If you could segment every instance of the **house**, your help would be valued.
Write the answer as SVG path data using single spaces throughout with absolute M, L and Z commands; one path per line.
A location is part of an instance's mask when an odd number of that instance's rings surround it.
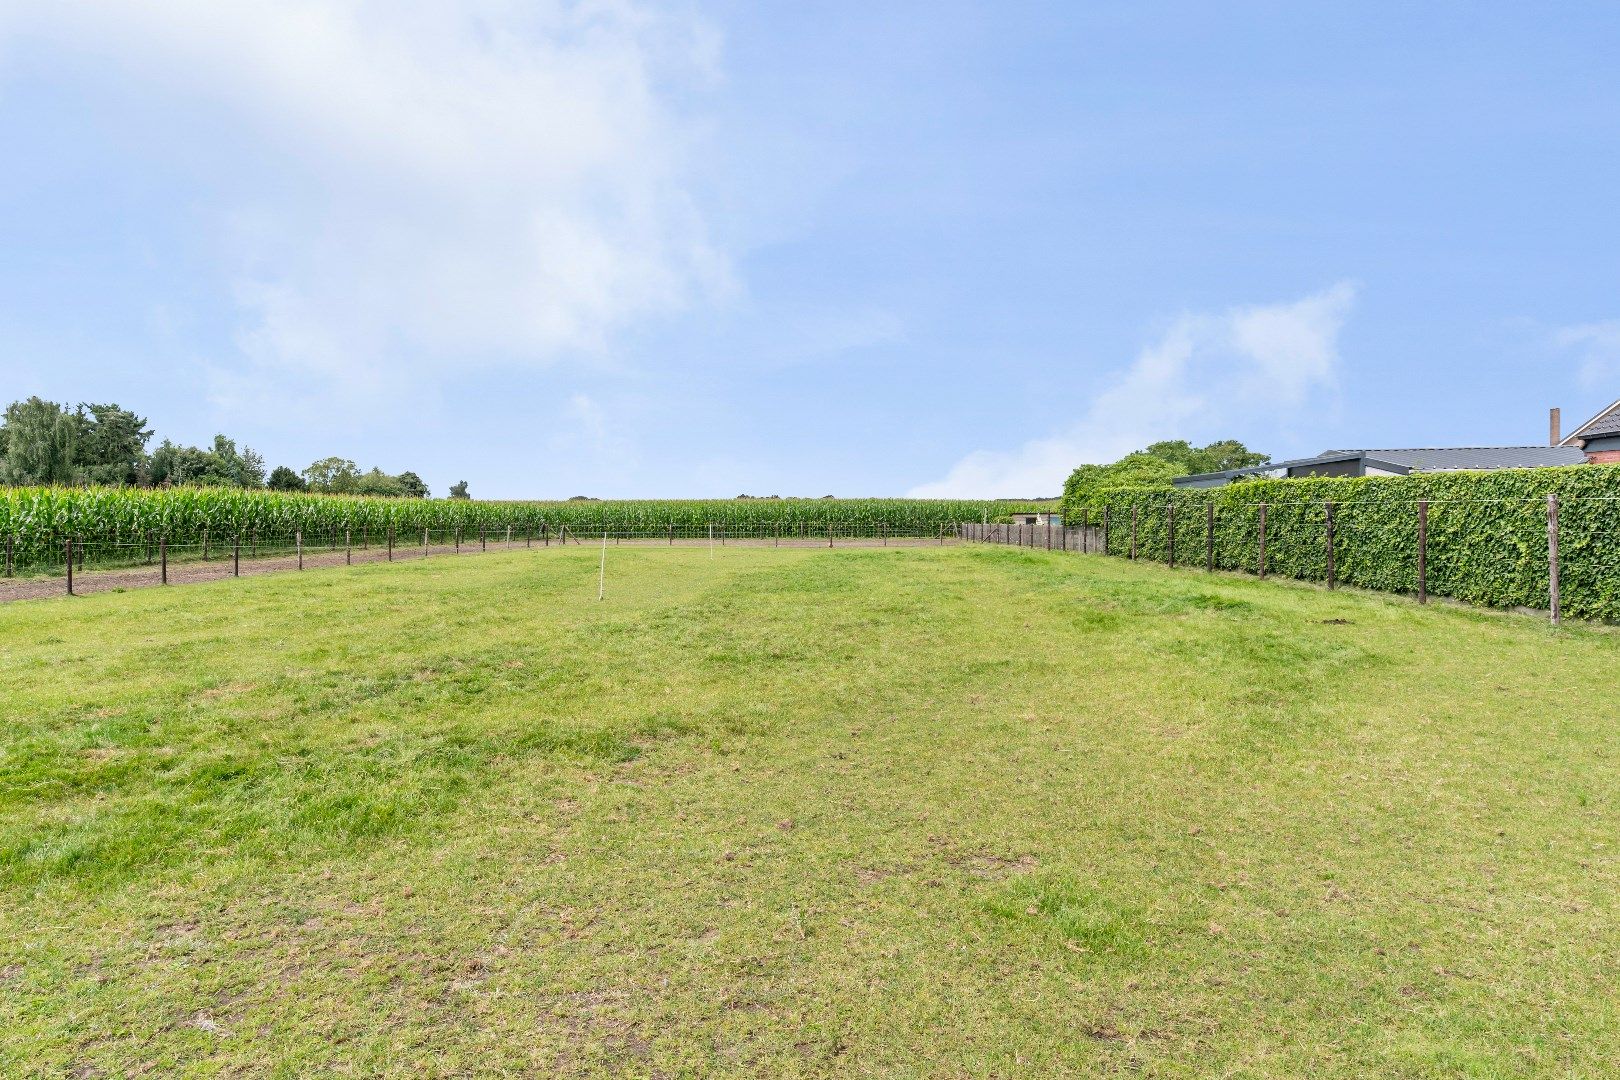
M 1396 476 L 1419 472 L 1465 471 L 1576 465 L 1588 462 L 1590 455 L 1574 445 L 1541 446 L 1330 450 L 1316 456 L 1220 472 L 1185 476 L 1174 479 L 1174 486 L 1188 488 L 1219 487 L 1241 477 L 1362 476 Z M 1620 459 L 1620 402 L 1616 403 L 1616 459 Z
M 1555 446 L 1578 449 L 1589 463 L 1620 463 L 1620 400 L 1612 403 L 1565 438 L 1559 438 L 1560 409 L 1552 409 L 1550 416 L 1550 440 Z
M 1062 515 L 1058 513 L 1040 512 L 1018 512 L 1011 515 L 1012 524 L 1058 527 L 1062 526 Z

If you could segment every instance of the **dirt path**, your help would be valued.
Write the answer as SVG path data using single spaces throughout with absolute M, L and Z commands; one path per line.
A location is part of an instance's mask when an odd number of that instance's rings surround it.
M 238 575 L 231 559 L 171 561 L 166 575 L 170 586 L 299 570 L 297 555 L 254 558 L 242 558 Z M 453 544 L 394 548 L 391 559 L 386 549 L 372 548 L 348 552 L 325 549 L 306 550 L 302 559 L 303 570 L 389 561 L 400 562 L 440 556 L 484 554 L 477 542 L 463 543 L 458 550 Z M 74 595 L 162 586 L 162 569 L 155 564 L 115 569 L 75 571 L 73 581 Z M 0 579 L 0 603 L 67 596 L 65 575 Z M 828 547 L 825 540 L 783 538 L 780 542 L 769 539 L 731 539 L 716 546 L 811 549 Z M 863 539 L 837 540 L 832 549 L 939 546 L 937 539 Z M 609 547 L 688 548 L 709 546 L 707 540 L 676 539 L 673 544 L 653 539 L 609 539 Z M 523 540 L 489 542 L 487 552 L 525 549 Z M 588 541 L 570 541 L 566 547 L 583 549 L 596 546 Z M 534 550 L 547 549 L 538 540 L 531 545 Z

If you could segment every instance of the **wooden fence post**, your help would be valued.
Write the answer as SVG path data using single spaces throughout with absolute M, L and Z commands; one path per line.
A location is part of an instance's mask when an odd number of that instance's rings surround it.
M 1417 502 L 1418 516 L 1417 586 L 1420 605 L 1427 602 L 1427 547 L 1429 502 L 1425 499 Z
M 352 565 L 352 541 L 351 530 L 347 528 L 344 531 L 345 543 L 346 565 Z
M 241 538 L 238 532 L 234 538 L 233 549 L 233 576 L 240 577 L 240 558 Z
M 69 596 L 74 595 L 74 545 L 72 539 L 67 539 L 65 543 L 66 563 L 66 589 Z
M 1262 578 L 1266 577 L 1266 537 L 1267 515 L 1267 503 L 1261 502 L 1258 506 L 1258 576 Z
M 430 530 L 424 527 L 423 534 L 423 557 L 428 558 L 430 546 Z
M 1335 520 L 1334 513 L 1335 505 L 1331 500 L 1324 503 L 1325 515 L 1326 566 L 1328 588 L 1333 590 L 1336 586 L 1335 541 Z
M 833 547 L 833 526 L 831 522 L 829 522 L 827 531 L 828 535 L 828 544 L 829 548 Z
M 387 529 L 387 561 L 391 562 L 393 557 L 394 537 L 394 528 L 391 524 Z
M 1214 525 L 1215 509 L 1212 499 L 1206 506 L 1206 572 L 1213 572 L 1214 566 Z
M 1549 561 L 1549 587 L 1550 617 L 1552 625 L 1559 625 L 1561 616 L 1559 545 L 1558 541 L 1559 521 L 1559 501 L 1556 493 L 1547 495 L 1547 526 Z
M 480 530 L 480 536 L 481 552 L 487 552 L 487 526 L 481 525 Z
M 1167 537 L 1167 563 L 1169 568 L 1173 569 L 1175 565 L 1174 532 L 1174 504 L 1167 502 L 1166 507 Z
M 301 571 L 303 568 L 303 551 L 301 539 L 301 529 L 295 532 L 295 545 L 297 556 L 297 569 Z

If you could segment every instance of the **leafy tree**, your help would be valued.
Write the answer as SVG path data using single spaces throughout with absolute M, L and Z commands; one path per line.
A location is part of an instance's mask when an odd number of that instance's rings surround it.
M 262 457 L 250 449 L 238 450 L 235 442 L 224 435 L 216 435 L 211 450 L 177 445 L 166 439 L 151 456 L 151 479 L 154 484 L 249 488 L 260 488 L 264 482 L 264 469 Z
M 0 465 L 0 480 L 10 484 L 71 484 L 79 481 L 79 473 L 76 460 L 84 433 L 84 419 L 59 404 L 33 396 L 25 401 L 13 402 L 5 411 L 3 424 L 0 428 L 0 452 L 5 456 Z
M 377 466 L 356 480 L 355 493 L 363 495 L 400 497 L 405 493 L 398 477 L 383 473 Z
M 283 465 L 275 468 L 270 474 L 266 486 L 272 490 L 292 492 L 301 492 L 307 490 L 307 483 L 300 475 L 288 467 Z
M 145 427 L 147 420 L 114 404 L 80 404 L 77 414 L 81 433 L 76 457 L 81 479 L 91 483 L 118 485 L 132 485 L 147 481 L 149 463 L 145 446 L 154 433 Z
M 449 498 L 454 499 L 471 499 L 468 489 L 468 483 L 463 480 L 451 486 L 449 493 Z
M 413 498 L 428 498 L 431 490 L 418 474 L 411 471 L 405 471 L 398 475 L 397 480 L 403 496 Z
M 1182 440 L 1156 442 L 1109 465 L 1084 464 L 1073 471 L 1065 484 L 1062 505 L 1065 517 L 1077 517 L 1081 511 L 1098 507 L 1098 495 L 1108 490 L 1121 487 L 1168 486 L 1174 478 L 1195 473 L 1213 472 L 1262 464 L 1270 460 L 1269 455 L 1252 451 L 1236 440 L 1221 440 L 1200 448 Z
M 325 493 L 350 494 L 357 493 L 361 474 L 353 461 L 333 456 L 316 461 L 302 472 L 310 490 Z

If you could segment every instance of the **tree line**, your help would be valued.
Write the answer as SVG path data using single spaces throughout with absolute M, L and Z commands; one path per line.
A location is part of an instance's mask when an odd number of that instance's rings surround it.
M 81 404 L 71 407 L 34 396 L 8 405 L 0 422 L 0 485 L 98 485 L 160 487 L 181 485 L 420 498 L 430 497 L 428 485 L 413 470 L 391 475 L 376 467 L 364 472 L 351 460 L 334 456 L 321 459 L 299 472 L 283 464 L 267 472 L 263 456 L 220 433 L 209 447 L 184 446 L 165 439 L 149 453 L 147 447 L 154 434 L 144 418 L 116 404 Z M 465 481 L 451 487 L 450 498 L 469 498 Z

